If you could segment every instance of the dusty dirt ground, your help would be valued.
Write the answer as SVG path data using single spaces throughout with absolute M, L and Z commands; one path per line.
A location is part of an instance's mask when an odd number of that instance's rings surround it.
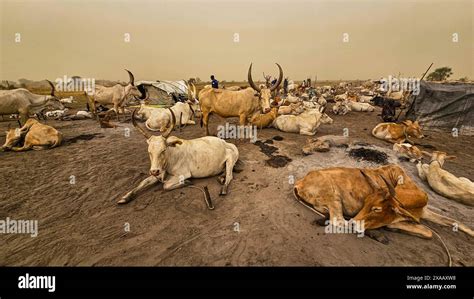
M 278 135 L 284 138 L 271 144 L 279 149 L 277 153 L 291 158 L 292 162 L 283 167 L 275 168 L 268 166 L 265 161 L 268 157 L 261 152 L 259 147 L 246 140 L 228 140 L 238 146 L 243 171 L 235 174 L 226 197 L 218 197 L 220 186 L 215 178 L 192 179 L 196 186 L 208 186 L 216 209 L 211 211 L 207 209 L 201 193 L 189 187 L 164 193 L 160 184 L 147 191 L 127 205 L 119 206 L 116 201 L 148 175 L 149 163 L 146 141 L 128 122 L 115 129 L 101 129 L 95 121 L 51 121 L 46 122 L 63 132 L 67 143 L 52 150 L 17 153 L 0 151 L 1 176 L 0 183 L 0 218 L 39 220 L 39 234 L 36 238 L 28 235 L 0 235 L 0 265 L 51 265 L 66 266 L 89 265 L 150 265 L 154 266 L 199 265 L 342 266 L 424 266 L 447 265 L 447 256 L 438 238 L 427 240 L 381 229 L 390 242 L 385 245 L 367 237 L 344 234 L 324 234 L 324 228 L 313 223 L 320 217 L 294 201 L 289 175 L 299 179 L 310 170 L 332 166 L 373 167 L 378 165 L 352 160 L 344 149 L 333 149 L 329 152 L 303 156 L 300 150 L 307 137 L 268 129 L 259 131 L 258 140 L 266 140 Z M 438 196 L 418 178 L 414 164 L 399 161 L 390 153 L 391 145 L 370 136 L 371 129 L 379 122 L 376 111 L 371 113 L 351 113 L 345 116 L 330 115 L 334 120 L 333 125 L 322 125 L 316 136 L 328 134 L 342 134 L 344 128 L 348 128 L 351 137 L 378 146 L 389 154 L 390 161 L 399 163 L 430 196 L 430 205 L 437 211 L 474 227 L 474 209 Z M 452 137 L 449 133 L 425 132 L 429 137 L 422 141 L 457 156 L 457 160 L 447 162 L 445 168 L 457 175 L 474 179 L 473 137 Z M 450 228 L 429 224 L 442 236 L 451 252 L 454 266 L 474 266 L 474 240 L 461 232 L 455 232 Z M 173 134 L 183 138 L 203 137 L 204 131 L 196 124 Z M 225 121 L 214 115 L 211 119 L 211 132 L 216 132 L 216 125 Z M 0 140 L 3 144 L 8 122 L 0 122 Z M 70 184 L 70 175 L 75 175 L 76 184 Z M 125 136 L 126 128 L 130 128 L 130 137 Z M 130 227 L 129 233 L 124 230 L 128 223 Z M 237 119 L 228 119 L 232 123 L 237 123 Z

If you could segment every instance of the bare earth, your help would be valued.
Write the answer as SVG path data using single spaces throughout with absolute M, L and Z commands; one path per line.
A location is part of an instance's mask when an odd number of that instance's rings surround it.
M 67 265 L 155 265 L 159 266 L 182 265 L 252 265 L 361 266 L 430 266 L 447 265 L 447 256 L 438 238 L 427 240 L 394 232 L 382 231 L 390 241 L 388 246 L 366 237 L 344 234 L 324 234 L 324 228 L 313 223 L 319 217 L 295 201 L 292 194 L 291 174 L 298 180 L 310 170 L 334 166 L 361 167 L 373 167 L 378 165 L 352 160 L 344 149 L 333 149 L 329 152 L 303 156 L 300 150 L 307 137 L 266 128 L 258 133 L 259 140 L 266 140 L 278 135 L 284 138 L 271 144 L 280 150 L 276 153 L 291 158 L 292 162 L 283 167 L 273 168 L 266 164 L 267 156 L 248 140 L 229 140 L 238 146 L 243 171 L 235 174 L 226 197 L 218 197 L 220 186 L 215 178 L 192 179 L 196 186 L 208 186 L 216 209 L 211 211 L 207 209 L 201 193 L 192 187 L 166 192 L 158 184 L 127 205 L 117 206 L 116 201 L 148 175 L 149 163 L 146 141 L 129 123 L 121 123 L 118 129 L 101 129 L 96 121 L 52 121 L 46 121 L 64 133 L 66 144 L 51 150 L 19 153 L 0 152 L 1 177 L 0 182 L 0 218 L 39 220 L 39 235 L 35 238 L 28 235 L 0 235 L 0 265 Z M 372 113 L 351 113 L 345 116 L 330 115 L 335 120 L 333 125 L 322 125 L 317 135 L 342 134 L 344 128 L 348 128 L 351 137 L 378 146 L 389 154 L 390 161 L 400 163 L 417 183 L 428 192 L 433 209 L 474 227 L 474 209 L 438 196 L 418 178 L 414 164 L 399 161 L 390 153 L 391 145 L 375 139 L 369 133 L 378 122 L 377 111 Z M 449 133 L 425 132 L 429 137 L 422 141 L 459 157 L 454 161 L 448 161 L 445 168 L 457 175 L 474 179 L 472 148 L 474 137 L 452 137 Z M 456 266 L 474 266 L 474 240 L 461 232 L 429 223 L 446 242 Z M 196 124 L 173 134 L 183 138 L 202 137 L 205 131 Z M 211 119 L 211 132 L 216 132 L 216 125 L 225 121 L 214 115 Z M 0 122 L 1 140 L 3 144 L 8 122 Z M 93 139 L 69 141 L 80 135 L 90 135 Z M 75 176 L 76 184 L 70 184 L 70 175 Z M 126 128 L 130 128 L 130 137 L 125 136 Z M 131 231 L 125 231 L 128 222 Z M 233 124 L 238 119 L 230 119 Z

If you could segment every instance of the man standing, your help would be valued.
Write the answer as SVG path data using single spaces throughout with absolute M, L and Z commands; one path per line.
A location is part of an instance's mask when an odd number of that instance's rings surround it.
M 211 75 L 210 78 L 211 78 L 211 82 L 212 88 L 218 89 L 218 82 L 215 78 L 214 75 Z

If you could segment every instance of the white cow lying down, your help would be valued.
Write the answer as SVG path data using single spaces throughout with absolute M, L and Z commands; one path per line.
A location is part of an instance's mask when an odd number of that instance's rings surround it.
M 152 135 L 136 124 L 135 115 L 135 110 L 132 115 L 132 122 L 134 127 L 146 137 L 148 145 L 148 149 L 151 165 L 149 172 L 150 176 L 144 180 L 135 188 L 123 196 L 118 203 L 125 203 L 130 201 L 139 192 L 149 187 L 158 182 L 162 181 L 164 190 L 170 190 L 185 186 L 189 183 L 186 179 L 193 178 L 201 178 L 213 176 L 224 173 L 220 181 L 223 185 L 220 194 L 223 195 L 227 194 L 228 186 L 233 177 L 232 174 L 233 169 L 239 157 L 239 153 L 237 147 L 233 144 L 227 143 L 222 139 L 211 136 L 188 140 L 179 138 L 174 136 L 168 137 L 173 129 L 176 121 L 172 113 L 172 122 L 162 136 L 156 136 Z
M 191 104 L 178 102 L 170 108 L 148 108 L 143 114 L 147 119 L 145 124 L 148 129 L 152 131 L 159 131 L 164 132 L 169 125 L 171 121 L 171 114 L 170 110 L 174 113 L 179 122 L 179 126 L 184 125 L 194 125 L 195 123 L 194 119 L 196 109 Z
M 474 183 L 468 179 L 463 177 L 457 177 L 446 170 L 442 169 L 445 160 L 454 159 L 456 156 L 447 156 L 446 152 L 435 151 L 431 154 L 432 158 L 430 164 L 422 164 L 421 161 L 417 164 L 418 173 L 421 179 L 426 180 L 432 189 L 439 194 L 451 199 L 470 206 L 474 206 Z
M 319 110 L 317 109 L 308 110 L 301 114 L 296 116 L 294 115 L 282 115 L 276 118 L 273 123 L 273 127 L 285 132 L 298 133 L 304 135 L 315 135 L 320 124 L 330 124 L 334 121 L 325 113 L 325 107 L 320 107 Z

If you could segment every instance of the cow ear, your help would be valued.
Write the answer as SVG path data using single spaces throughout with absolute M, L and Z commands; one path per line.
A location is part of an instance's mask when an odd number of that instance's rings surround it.
M 166 142 L 167 146 L 174 147 L 179 144 L 180 146 L 182 143 L 183 142 L 179 139 L 174 139 L 174 138 L 171 140 L 166 140 Z
M 446 160 L 453 160 L 457 158 L 456 156 L 448 155 L 450 156 L 446 156 L 445 159 Z

